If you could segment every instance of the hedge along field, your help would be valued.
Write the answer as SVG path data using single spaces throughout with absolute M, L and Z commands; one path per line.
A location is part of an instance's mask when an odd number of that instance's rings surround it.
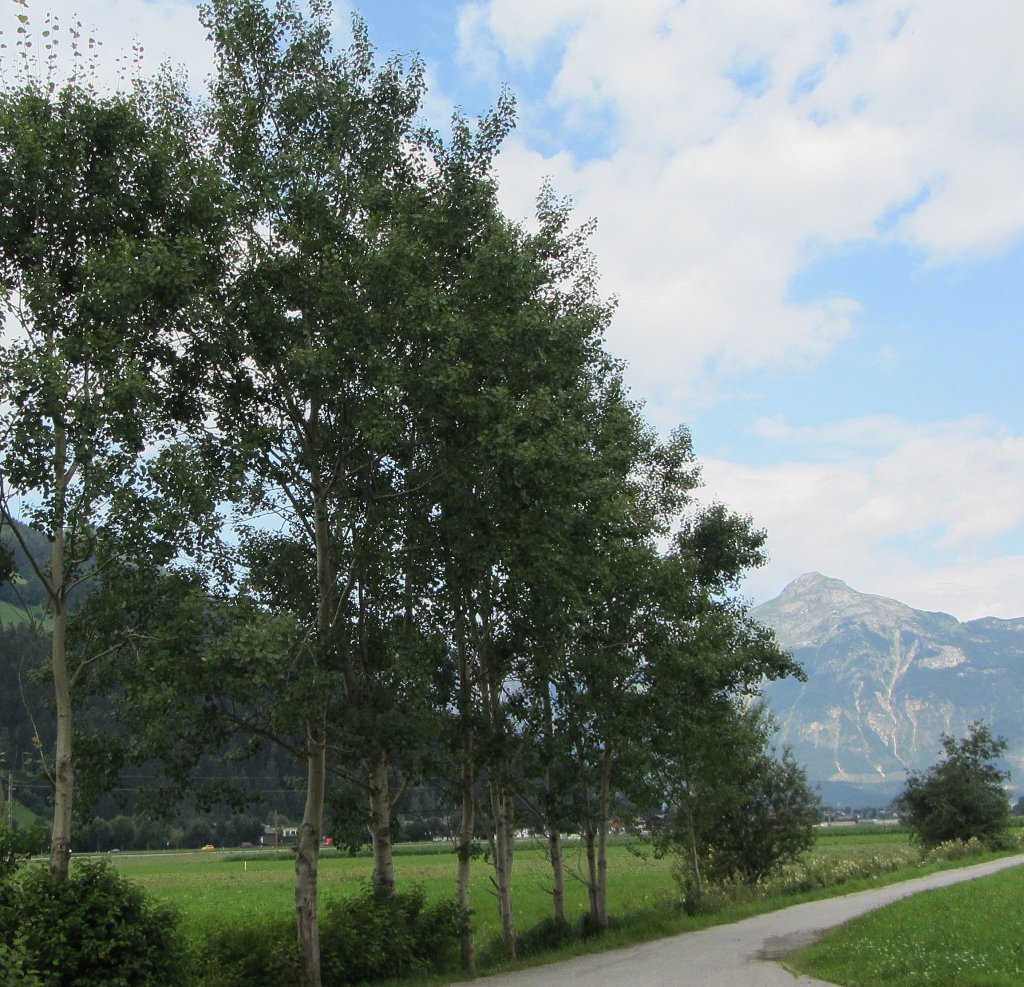
M 208 926 L 247 921 L 278 915 L 288 923 L 294 916 L 294 858 L 288 851 L 210 851 L 186 853 L 120 854 L 110 858 L 121 872 L 145 888 L 155 899 L 179 908 L 186 932 L 193 935 Z M 671 861 L 638 856 L 626 840 L 609 847 L 608 901 L 610 914 L 619 915 L 653 908 L 675 895 Z M 523 844 L 516 851 L 512 881 L 518 930 L 523 931 L 552 914 L 550 867 L 541 845 Z M 455 855 L 430 845 L 418 853 L 404 847 L 394 862 L 398 890 L 423 887 L 428 903 L 455 897 Z M 321 856 L 319 890 L 321 903 L 355 895 L 369 881 L 373 861 L 368 857 L 350 857 L 329 849 Z M 481 857 L 473 861 L 472 905 L 474 926 L 481 946 L 500 932 L 496 901 L 491 891 L 492 866 Z M 567 875 L 567 906 L 572 919 L 588 910 L 585 885 Z M 566 844 L 567 870 L 585 866 L 581 847 L 571 842 Z

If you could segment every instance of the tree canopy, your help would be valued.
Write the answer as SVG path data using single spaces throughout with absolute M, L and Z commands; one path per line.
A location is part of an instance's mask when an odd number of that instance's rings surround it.
M 1009 821 L 1009 801 L 1003 785 L 1011 776 L 997 763 L 1008 747 L 1004 738 L 994 735 L 986 724 L 977 721 L 971 725 L 966 736 L 958 739 L 950 735 L 943 735 L 941 760 L 924 772 L 912 775 L 896 802 L 897 807 L 914 837 L 922 846 L 930 848 L 948 841 L 977 839 L 990 844 L 997 844 Z
M 51 666 L 56 707 L 55 798 L 51 869 L 57 877 L 67 878 L 74 782 L 72 703 L 75 686 L 98 656 L 87 641 L 68 634 L 71 599 L 95 586 L 113 530 L 127 532 L 133 555 L 173 554 L 173 541 L 140 527 L 134 493 L 142 481 L 141 453 L 188 404 L 189 389 L 178 374 L 182 340 L 194 325 L 196 299 L 217 277 L 222 198 L 215 188 L 216 174 L 196 155 L 179 121 L 184 105 L 175 91 L 156 85 L 147 93 L 100 97 L 72 83 L 56 90 L 32 81 L 0 90 L 0 304 L 17 326 L 0 353 L 0 516 L 45 592 L 51 622 Z M 26 522 L 48 538 L 45 554 L 37 551 L 16 521 Z
M 549 836 L 556 919 L 565 921 L 560 833 L 572 827 L 583 835 L 593 923 L 606 927 L 606 841 L 613 815 L 664 802 L 742 714 L 761 682 L 800 671 L 736 595 L 743 571 L 763 562 L 765 536 L 749 518 L 695 501 L 701 474 L 685 427 L 661 438 L 646 422 L 602 340 L 615 306 L 601 295 L 588 241 L 594 224 L 573 225 L 570 205 L 545 185 L 530 223 L 512 221 L 498 207 L 494 160 L 515 119 L 508 93 L 476 122 L 456 113 L 444 135 L 421 123 L 426 76 L 419 61 L 379 60 L 358 18 L 345 51 L 333 48 L 330 4 L 212 0 L 202 12 L 217 64 L 201 114 L 169 81 L 108 98 L 79 89 L 6 88 L 0 100 L 0 287 L 20 326 L 0 355 L 0 511 L 45 593 L 58 717 L 53 868 L 66 874 L 73 792 L 72 694 L 118 716 L 94 771 L 111 781 L 129 760 L 162 763 L 162 794 L 187 788 L 201 758 L 274 745 L 301 764 L 305 805 L 297 843 L 295 904 L 305 983 L 319 986 L 318 863 L 331 787 L 348 806 L 357 792 L 372 838 L 377 893 L 393 893 L 391 850 L 395 808 L 408 786 L 429 775 L 452 789 L 463 904 L 478 828 L 487 831 L 506 949 L 517 948 L 511 889 L 517 817 L 527 816 Z M 719 799 L 716 820 L 732 812 L 734 872 L 761 873 L 740 851 L 745 826 L 777 827 L 798 777 L 792 762 L 763 759 L 764 733 L 750 729 L 742 779 L 756 803 Z M 37 557 L 16 516 L 47 536 L 50 558 Z M 800 843 L 783 836 L 760 854 L 777 860 Z

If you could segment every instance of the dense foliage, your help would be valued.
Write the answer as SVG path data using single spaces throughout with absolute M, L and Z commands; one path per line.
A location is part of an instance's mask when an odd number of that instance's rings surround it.
M 157 775 L 145 806 L 164 807 L 189 792 L 201 807 L 219 798 L 239 807 L 221 779 L 205 786 L 196 777 L 218 754 L 235 760 L 273 746 L 301 777 L 302 819 L 297 829 L 295 899 L 302 983 L 315 987 L 342 953 L 346 925 L 371 912 L 403 937 L 396 970 L 418 963 L 420 936 L 460 935 L 463 961 L 472 968 L 474 944 L 466 923 L 469 861 L 486 833 L 506 951 L 518 944 L 510 891 L 516 834 L 525 819 L 549 839 L 555 925 L 566 922 L 561 834 L 581 834 L 591 928 L 607 929 L 607 841 L 613 819 L 691 792 L 691 842 L 728 872 L 754 876 L 799 848 L 803 809 L 795 765 L 764 758 L 764 733 L 748 730 L 747 757 L 709 787 L 706 762 L 764 681 L 800 672 L 735 595 L 745 569 L 763 563 L 765 535 L 747 518 L 694 499 L 701 475 L 686 428 L 658 437 L 626 392 L 622 367 L 602 345 L 614 306 L 600 295 L 588 241 L 593 224 L 573 228 L 569 205 L 542 187 L 532 225 L 513 222 L 498 207 L 494 160 L 515 119 L 508 94 L 474 124 L 456 113 L 446 134 L 422 126 L 425 70 L 420 62 L 379 61 L 358 18 L 347 50 L 334 51 L 330 4 L 213 0 L 200 10 L 217 62 L 202 115 L 170 78 L 102 99 L 79 85 L 48 89 L 31 80 L 0 94 L 0 297 L 21 328 L 0 350 L 0 514 L 40 591 L 36 615 L 49 630 L 56 736 L 33 737 L 56 781 L 50 868 L 67 878 L 75 781 L 115 788 L 125 766 L 145 764 Z M 459 911 L 420 923 L 419 905 L 394 893 L 393 840 L 404 794 L 426 777 L 445 790 L 457 846 Z M 317 867 L 330 797 L 372 842 L 374 891 L 351 916 L 321 930 Z M 112 834 L 83 821 L 77 832 L 101 847 Z M 764 843 L 740 849 L 750 827 L 765 829 Z
M 422 891 L 417 889 L 386 894 L 367 883 L 359 894 L 331 903 L 321 915 L 320 938 L 324 980 L 331 984 L 359 984 L 450 969 L 457 963 L 460 937 L 469 916 L 452 900 L 427 905 Z M 207 987 L 281 987 L 301 983 L 301 961 L 292 932 L 278 921 L 257 921 L 244 924 L 224 924 L 208 929 L 201 942 L 203 984 Z
M 764 878 L 783 864 L 795 860 L 813 845 L 813 826 L 820 817 L 820 801 L 809 785 L 804 771 L 787 749 L 778 758 L 762 751 L 739 772 L 735 782 L 738 793 L 727 810 L 721 812 L 708 841 L 711 863 L 709 875 L 754 881 Z
M 155 984 L 170 987 L 187 983 L 186 951 L 178 933 L 178 917 L 172 910 L 151 904 L 141 890 L 103 864 L 79 863 L 68 880 L 60 882 L 39 866 L 26 867 L 17 877 L 0 884 L 0 945 L 6 948 L 13 964 L 31 973 L 39 987 L 115 987 L 150 987 Z
M 820 815 L 820 799 L 808 782 L 805 771 L 785 748 L 779 756 L 771 748 L 773 722 L 763 708 L 724 701 L 692 710 L 678 742 L 659 744 L 661 776 L 668 808 L 664 824 L 654 835 L 656 852 L 676 856 L 687 908 L 702 907 L 706 880 L 751 883 L 762 880 L 809 849 L 813 842 L 813 827 Z
M 910 777 L 896 804 L 913 837 L 927 849 L 951 841 L 966 841 L 974 838 L 992 845 L 998 844 L 1009 822 L 1010 810 L 1003 784 L 1010 775 L 997 763 L 1007 746 L 1005 739 L 993 735 L 987 725 L 979 722 L 971 725 L 967 736 L 959 739 L 945 734 L 942 741 L 943 757 L 925 772 Z

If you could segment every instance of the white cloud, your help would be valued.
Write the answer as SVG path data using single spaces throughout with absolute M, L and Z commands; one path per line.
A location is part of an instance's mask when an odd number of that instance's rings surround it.
M 791 459 L 764 467 L 706 459 L 704 472 L 708 489 L 732 508 L 752 515 L 756 524 L 767 529 L 771 564 L 751 578 L 746 589 L 761 601 L 775 595 L 788 580 L 813 569 L 841 578 L 862 591 L 891 595 L 920 608 L 946 610 L 963 619 L 987 615 L 1008 617 L 1024 615 L 1019 589 L 1024 573 L 1024 554 L 1019 553 L 1024 531 L 1024 436 L 1011 434 L 1006 428 L 983 417 L 919 426 L 898 419 L 878 417 L 837 423 L 821 429 L 791 428 L 783 421 L 760 422 L 757 434 L 789 452 Z
M 595 244 L 606 285 L 622 299 L 610 345 L 629 360 L 638 391 L 692 399 L 712 369 L 722 385 L 729 374 L 760 368 L 804 370 L 829 356 L 855 329 L 856 299 L 792 302 L 791 279 L 823 250 L 854 241 L 900 239 L 940 262 L 1003 250 L 1024 228 L 1024 61 L 1018 57 L 1024 10 L 1018 0 L 994 0 L 981 11 L 951 0 L 884 0 L 836 5 L 806 0 L 690 0 L 683 4 L 650 0 L 624 5 L 616 0 L 483 0 L 472 5 L 472 44 L 502 52 L 511 66 L 535 67 L 544 90 L 524 114 L 524 132 L 504 160 L 502 178 L 519 195 L 549 173 L 576 200 L 581 215 L 601 218 Z M 566 145 L 611 127 L 611 136 L 591 158 L 539 154 L 553 126 L 564 128 Z M 530 200 L 518 199 L 512 212 L 527 212 Z

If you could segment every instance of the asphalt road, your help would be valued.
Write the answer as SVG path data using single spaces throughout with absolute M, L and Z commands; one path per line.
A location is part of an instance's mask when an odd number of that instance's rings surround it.
M 888 903 L 919 892 L 977 878 L 1024 863 L 1024 854 L 954 870 L 944 871 L 891 886 L 803 904 L 738 922 L 623 949 L 601 953 L 522 971 L 478 979 L 470 983 L 492 987 L 568 987 L 575 984 L 590 987 L 791 987 L 795 985 L 820 985 L 826 982 L 789 972 L 777 960 L 813 941 L 824 931 Z

